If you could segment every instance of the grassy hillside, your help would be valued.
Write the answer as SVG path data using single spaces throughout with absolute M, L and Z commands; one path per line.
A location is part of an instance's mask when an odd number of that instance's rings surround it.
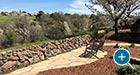
M 0 25 L 4 24 L 13 25 L 14 25 L 14 22 L 13 21 L 16 16 L 0 16 Z M 32 20 L 36 19 L 35 18 L 35 16 L 28 17 Z

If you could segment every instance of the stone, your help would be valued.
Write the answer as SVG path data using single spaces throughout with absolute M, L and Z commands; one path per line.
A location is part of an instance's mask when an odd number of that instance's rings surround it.
M 34 50 L 35 46 L 33 46 L 35 45 L 31 46 L 30 45 L 29 50 Z
M 20 59 L 20 61 L 22 64 L 25 60 L 26 59 Z
M 20 58 L 13 56 L 11 56 L 7 59 L 12 61 L 16 61 Z
M 32 52 L 33 56 L 38 55 L 38 53 L 39 52 L 36 51 Z
M 47 47 L 49 49 L 53 49 L 52 45 L 50 44 L 48 44 Z
M 3 54 L 2 55 L 2 59 L 7 59 L 7 53 Z
M 9 60 L 6 59 L 4 59 L 3 62 L 5 63 Z
M 25 66 L 29 64 L 29 62 L 28 61 L 24 61 L 23 65 L 25 65 Z
M 13 56 L 17 56 L 17 51 L 15 51 L 11 54 L 13 54 Z
M 38 46 L 38 50 L 44 52 L 46 51 L 46 48 L 44 47 L 45 48 L 39 47 Z
M 8 53 L 7 56 L 11 56 L 12 54 L 13 53 Z
M 75 47 L 78 48 L 78 44 L 75 44 Z
M 0 60 L 4 59 L 3 58 L 1 54 L 0 56 Z
M 19 49 L 19 52 L 22 52 L 22 49 Z
M 0 66 L 2 66 L 4 64 L 2 60 L 0 60 Z
M 56 49 L 53 50 L 54 55 L 57 55 L 58 54 L 58 50 Z
M 45 59 L 44 55 L 41 55 L 39 56 L 40 60 L 44 60 Z
M 22 54 L 22 55 L 26 55 L 27 57 L 28 53 L 27 51 L 23 51 Z
M 8 69 L 16 65 L 16 61 L 10 61 L 6 62 L 6 63 L 2 65 L 2 69 Z
M 58 41 L 55 41 L 56 46 L 57 45 L 58 45 L 62 44 Z
M 19 61 L 23 63 L 25 60 L 23 55 L 19 52 L 18 51 L 17 56 L 19 59 Z
M 58 49 L 55 49 L 58 55 L 59 54 L 62 52 Z
M 20 66 L 23 64 L 21 62 L 17 61 L 17 64 L 15 65 Z
M 33 63 L 33 59 L 35 58 L 31 58 L 27 60 L 28 62 L 32 64 Z
M 29 51 L 27 56 L 28 58 L 32 58 L 34 56 L 32 52 L 33 51 Z
M 26 60 L 30 59 L 26 56 L 24 56 L 24 59 Z
M 34 63 L 40 61 L 40 58 L 37 57 L 33 59 L 33 61 Z
M 2 67 L 0 67 L 0 75 L 4 72 L 2 72 Z

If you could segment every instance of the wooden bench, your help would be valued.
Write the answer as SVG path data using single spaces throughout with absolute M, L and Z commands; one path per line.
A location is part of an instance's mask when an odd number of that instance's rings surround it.
M 106 35 L 102 35 L 104 36 L 100 39 L 99 44 L 96 44 L 94 40 L 88 41 L 90 42 L 86 45 L 85 52 L 81 55 L 79 56 L 82 57 L 87 57 L 91 58 L 92 56 L 96 56 L 94 57 L 99 58 L 97 56 L 98 50 L 102 50 L 100 51 L 104 52 L 103 49 L 102 49 L 104 44 Z

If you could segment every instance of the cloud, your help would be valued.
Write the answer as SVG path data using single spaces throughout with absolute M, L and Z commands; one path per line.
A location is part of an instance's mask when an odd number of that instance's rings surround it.
M 85 6 L 85 2 L 86 3 L 88 2 L 84 0 L 74 0 L 73 2 L 69 4 L 69 8 L 66 9 L 68 13 L 70 13 L 75 14 L 73 13 L 82 14 L 91 14 L 92 12 Z

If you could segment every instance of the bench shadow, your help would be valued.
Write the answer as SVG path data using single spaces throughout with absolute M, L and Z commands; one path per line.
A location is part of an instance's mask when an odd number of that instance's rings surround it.
M 97 58 L 98 59 L 100 58 L 96 55 L 90 54 L 92 53 L 83 52 L 85 53 L 83 53 L 80 55 L 78 56 L 81 58 L 92 58 L 93 56 Z

